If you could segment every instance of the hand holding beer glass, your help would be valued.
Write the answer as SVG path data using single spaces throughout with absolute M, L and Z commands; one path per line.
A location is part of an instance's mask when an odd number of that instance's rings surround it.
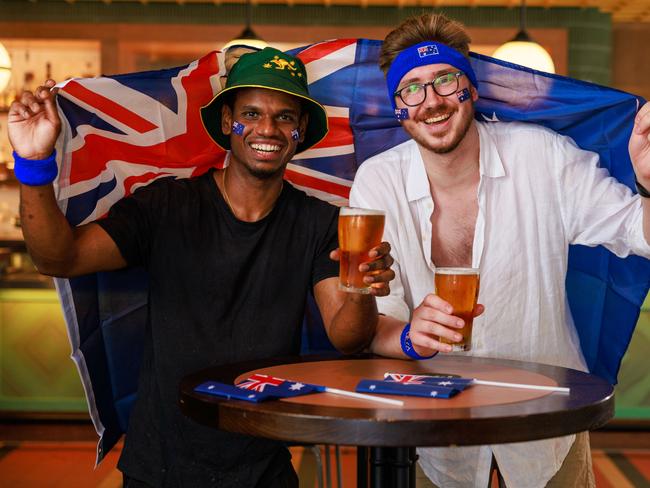
M 358 270 L 361 264 L 370 261 L 369 252 L 381 244 L 385 220 L 384 211 L 346 207 L 342 207 L 339 214 L 338 227 L 340 262 L 339 289 L 348 292 L 370 294 L 371 286 L 364 282 L 364 273 Z
M 451 345 L 453 351 L 470 351 L 471 345 L 474 311 L 478 300 L 480 276 L 478 268 L 452 268 L 440 267 L 435 269 L 435 293 L 453 307 L 453 315 L 461 318 L 464 322 L 463 328 L 458 331 L 462 334 L 461 342 L 453 342 L 446 338 L 439 336 L 439 342 Z

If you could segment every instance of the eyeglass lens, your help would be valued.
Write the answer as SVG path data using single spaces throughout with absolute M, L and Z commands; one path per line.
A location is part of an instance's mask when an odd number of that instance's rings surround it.
M 424 102 L 426 98 L 426 87 L 430 85 L 438 96 L 446 97 L 454 93 L 458 90 L 459 82 L 459 77 L 464 73 L 460 72 L 453 72 L 440 75 L 430 82 L 424 83 L 413 83 L 399 90 L 398 94 L 402 101 L 408 106 L 415 106 Z

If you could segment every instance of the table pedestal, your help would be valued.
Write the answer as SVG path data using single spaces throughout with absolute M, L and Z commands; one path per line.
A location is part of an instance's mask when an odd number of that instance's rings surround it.
M 416 488 L 416 467 L 417 456 L 415 447 L 359 447 L 357 449 L 357 488 L 378 488 L 382 487 L 399 488 Z

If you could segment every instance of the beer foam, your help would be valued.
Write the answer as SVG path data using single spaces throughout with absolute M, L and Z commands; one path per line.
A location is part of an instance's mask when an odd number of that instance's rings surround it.
M 479 274 L 479 269 L 477 268 L 448 267 L 442 267 L 434 269 L 436 274 L 455 275 L 472 275 Z
M 385 212 L 380 210 L 349 207 L 340 207 L 340 215 L 344 216 L 357 215 L 385 215 Z

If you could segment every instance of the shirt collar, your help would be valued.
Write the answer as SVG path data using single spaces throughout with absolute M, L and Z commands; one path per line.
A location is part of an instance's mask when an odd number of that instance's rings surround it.
M 406 194 L 409 202 L 414 201 L 431 196 L 428 179 L 421 155 L 416 142 L 411 139 L 409 142 L 411 146 L 410 163 L 406 166 L 408 172 L 407 177 Z M 481 177 L 488 177 L 495 178 L 505 176 L 505 169 L 496 145 L 484 123 L 476 122 L 477 129 L 478 128 L 480 149 L 479 164 L 479 169 Z
M 477 120 L 476 124 L 479 134 L 480 154 L 479 158 L 480 168 L 480 173 L 481 177 L 490 177 L 495 178 L 505 176 L 505 169 L 501 159 L 495 142 L 486 126 L 487 123 L 479 122 Z
M 431 196 L 429 185 L 428 178 L 420 152 L 416 142 L 413 140 L 409 141 L 411 147 L 410 162 L 406 167 L 408 170 L 406 190 L 406 195 L 409 202 L 415 201 L 427 197 Z

